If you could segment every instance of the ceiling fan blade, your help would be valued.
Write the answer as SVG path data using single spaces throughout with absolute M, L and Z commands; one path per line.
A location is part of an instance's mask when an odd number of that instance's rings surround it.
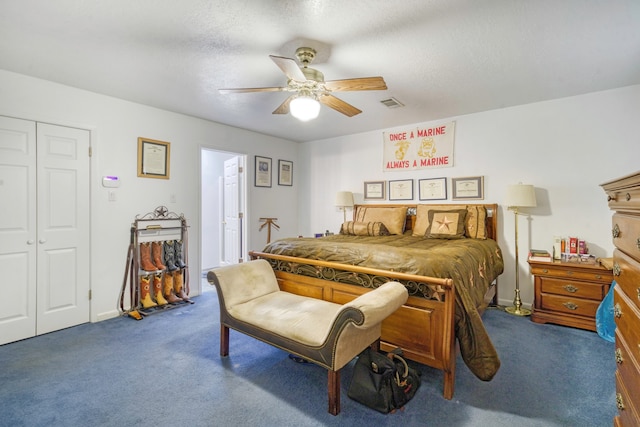
M 355 116 L 363 111 L 332 95 L 328 94 L 324 94 L 319 97 L 319 101 L 323 104 L 349 117 Z
M 297 81 L 306 81 L 307 79 L 298 65 L 295 60 L 289 58 L 271 55 L 269 55 L 274 62 L 282 71 L 288 78 Z
M 276 92 L 283 91 L 287 88 L 281 87 L 264 87 L 260 88 L 237 88 L 217 89 L 221 94 L 236 93 L 260 92 Z
M 274 110 L 272 114 L 288 114 L 290 110 L 289 107 L 290 103 L 296 96 L 295 94 L 286 98 L 284 102 Z
M 382 77 L 366 77 L 364 78 L 358 78 L 338 80 L 326 81 L 324 84 L 326 88 L 331 91 L 350 91 L 373 90 L 386 90 L 387 88 L 385 81 Z

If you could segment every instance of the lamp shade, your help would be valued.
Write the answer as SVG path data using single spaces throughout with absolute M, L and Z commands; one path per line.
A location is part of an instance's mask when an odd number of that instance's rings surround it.
M 508 207 L 536 207 L 536 203 L 535 190 L 533 185 L 529 185 L 520 183 L 515 185 L 509 185 L 507 188 L 505 203 Z
M 289 106 L 291 114 L 296 118 L 302 121 L 308 121 L 317 118 L 319 114 L 320 108 L 320 104 L 317 100 L 310 96 L 302 95 L 295 98 L 291 101 Z
M 354 205 L 353 193 L 349 191 L 339 191 L 336 196 L 336 198 L 335 205 L 341 207 L 353 207 Z

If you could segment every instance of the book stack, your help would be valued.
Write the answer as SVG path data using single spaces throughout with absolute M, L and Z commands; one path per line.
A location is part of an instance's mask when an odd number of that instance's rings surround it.
M 553 261 L 551 254 L 546 250 L 535 249 L 531 249 L 529 252 L 528 260 L 530 261 L 534 261 L 551 262 Z

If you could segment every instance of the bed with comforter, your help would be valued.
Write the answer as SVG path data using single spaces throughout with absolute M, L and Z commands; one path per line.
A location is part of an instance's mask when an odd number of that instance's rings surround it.
M 354 220 L 342 224 L 340 234 L 317 238 L 286 238 L 270 243 L 260 252 L 251 252 L 251 257 L 269 259 L 283 290 L 336 302 L 343 303 L 390 280 L 398 280 L 407 287 L 410 297 L 406 304 L 383 323 L 381 342 L 383 349 L 401 347 L 408 358 L 442 370 L 444 374 L 444 396 L 449 399 L 453 397 L 455 377 L 456 339 L 463 359 L 473 373 L 482 380 L 491 380 L 499 368 L 500 359 L 482 322 L 481 313 L 496 293 L 497 278 L 503 271 L 502 253 L 496 241 L 497 204 L 445 205 L 421 205 L 361 205 L 354 208 Z

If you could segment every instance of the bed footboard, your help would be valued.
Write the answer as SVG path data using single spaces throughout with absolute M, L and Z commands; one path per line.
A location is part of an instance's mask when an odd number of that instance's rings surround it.
M 407 358 L 443 371 L 444 375 L 443 395 L 447 399 L 452 399 L 454 392 L 456 353 L 454 323 L 455 311 L 455 288 L 452 280 L 414 275 L 329 262 L 252 251 L 249 253 L 252 259 L 262 258 L 268 260 L 275 272 L 281 290 L 297 294 L 343 304 L 391 280 L 402 282 L 408 290 L 410 296 L 406 303 L 382 323 L 381 349 L 387 351 L 397 347 L 401 348 Z

